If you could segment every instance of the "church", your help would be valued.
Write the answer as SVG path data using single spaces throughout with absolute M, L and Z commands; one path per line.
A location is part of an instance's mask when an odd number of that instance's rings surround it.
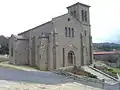
M 89 65 L 93 63 L 92 44 L 91 27 L 90 23 L 90 19 L 89 10 L 90 6 L 78 2 L 68 7 L 67 6 L 68 11 L 69 12 L 65 14 L 54 18 L 52 18 L 52 20 L 45 23 L 29 30 L 19 33 L 17 36 L 13 35 L 9 38 L 9 54 L 10 62 L 11 64 L 22 65 L 26 65 L 35 66 L 39 68 L 41 70 L 52 70 L 57 69 L 61 67 L 72 66 L 76 65 L 80 66 Z

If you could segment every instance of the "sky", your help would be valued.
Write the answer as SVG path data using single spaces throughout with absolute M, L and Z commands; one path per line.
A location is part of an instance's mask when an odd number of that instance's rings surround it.
M 13 34 L 17 35 L 19 33 L 30 29 L 41 24 L 51 20 L 53 18 L 64 14 L 68 12 L 67 11 L 66 7 L 78 2 L 90 5 L 90 16 L 91 28 L 91 32 L 93 40 L 93 42 L 116 42 L 120 41 L 119 36 L 120 38 L 120 9 L 120 1 L 118 0 L 0 0 L 0 35 L 11 36 L 9 35 Z

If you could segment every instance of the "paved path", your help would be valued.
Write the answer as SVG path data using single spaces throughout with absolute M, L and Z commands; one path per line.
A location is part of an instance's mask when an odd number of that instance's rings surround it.
M 37 71 L 25 71 L 13 69 L 8 68 L 4 68 L 0 67 L 0 90 L 44 90 L 42 89 L 47 90 L 102 90 L 100 89 L 89 86 L 78 83 L 71 79 L 69 79 L 63 76 L 57 75 L 51 72 Z
M 84 68 L 84 70 L 92 74 L 97 76 L 100 80 L 104 79 L 106 83 L 111 84 L 113 84 L 117 82 L 112 79 L 96 71 L 92 69 L 87 66 L 82 67 Z

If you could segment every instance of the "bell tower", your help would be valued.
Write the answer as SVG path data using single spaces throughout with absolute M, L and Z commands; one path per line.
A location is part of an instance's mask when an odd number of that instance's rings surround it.
M 89 11 L 89 8 L 90 6 L 83 4 L 78 2 L 78 3 L 72 5 L 68 7 L 67 6 L 68 12 L 69 14 L 84 24 L 90 25 Z
M 81 65 L 87 65 L 91 64 L 93 59 L 91 58 L 93 58 L 92 55 L 92 43 L 91 34 L 90 19 L 89 10 L 90 6 L 89 5 L 83 4 L 78 2 L 78 3 L 72 5 L 68 7 L 67 6 L 68 12 L 69 16 L 70 15 L 78 21 L 80 22 L 81 29 L 80 27 L 81 30 L 80 35 L 81 41 L 80 39 L 81 43 Z

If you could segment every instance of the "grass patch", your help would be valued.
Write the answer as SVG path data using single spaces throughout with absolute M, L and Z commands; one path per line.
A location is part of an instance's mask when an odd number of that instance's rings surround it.
M 1 62 L 0 65 L 0 67 L 9 68 L 17 69 L 20 70 L 31 71 L 35 71 L 40 70 L 35 66 L 29 66 L 21 65 L 17 65 L 9 64 L 9 62 Z
M 5 55 L 0 55 L 0 67 L 9 68 L 18 69 L 19 70 L 32 71 L 39 70 L 39 68 L 35 66 L 23 65 L 14 65 L 9 63 L 9 57 L 3 56 Z
M 9 61 L 9 58 L 6 58 L 0 57 L 0 62 L 4 62 Z
M 90 73 L 85 71 L 81 68 L 74 67 L 72 70 L 67 70 L 65 71 L 70 72 L 77 75 L 84 76 L 91 78 L 93 78 L 97 79 L 97 76 L 94 75 Z
M 98 69 L 109 75 L 114 76 L 112 77 L 117 78 L 117 73 L 119 72 L 115 71 L 115 67 L 114 69 L 111 67 L 107 67 L 99 66 L 95 66 L 94 68 Z M 117 69 L 116 68 L 116 70 L 117 70 Z M 120 69 L 119 68 L 119 70 L 120 70 Z
M 117 73 L 120 74 L 120 68 L 113 68 L 111 67 L 112 70 Z

